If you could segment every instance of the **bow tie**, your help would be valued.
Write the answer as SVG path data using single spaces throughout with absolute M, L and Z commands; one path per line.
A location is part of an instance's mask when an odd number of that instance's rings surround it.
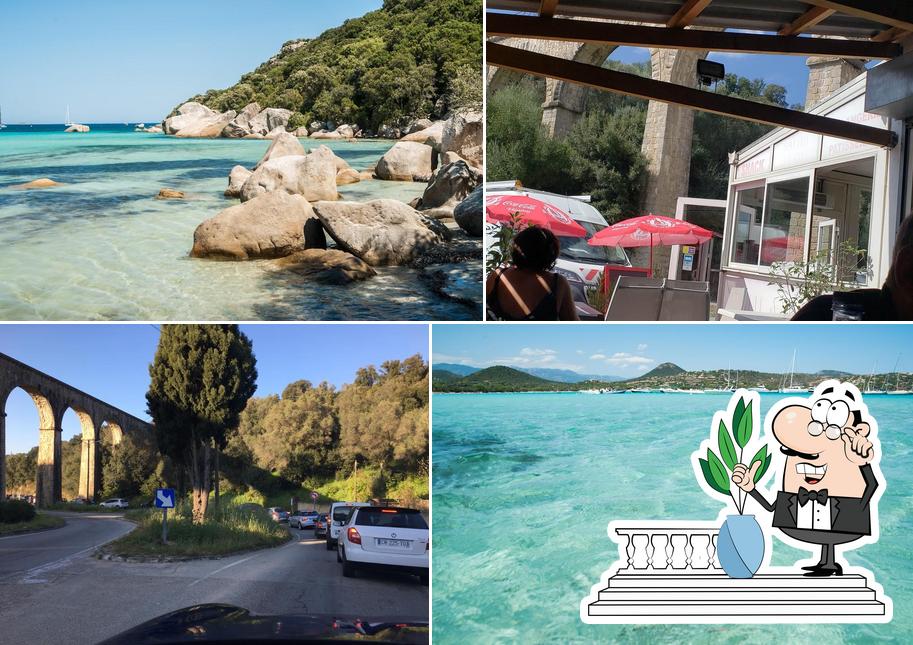
M 809 500 L 818 501 L 816 502 L 822 505 L 826 505 L 828 498 L 828 493 L 827 489 L 822 489 L 818 491 L 810 491 L 803 487 L 800 487 L 797 495 L 800 506 L 805 506 Z

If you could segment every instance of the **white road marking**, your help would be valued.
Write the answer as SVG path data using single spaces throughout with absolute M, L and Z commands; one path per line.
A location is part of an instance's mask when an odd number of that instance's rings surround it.
M 24 577 L 20 580 L 20 584 L 28 584 L 45 583 L 48 579 L 38 578 L 35 577 L 63 567 L 69 565 L 73 559 L 90 552 L 107 542 L 103 542 L 53 562 L 36 567 L 26 571 Z
M 237 565 L 247 561 L 253 558 L 257 554 L 255 554 L 229 564 L 222 567 L 204 576 L 189 584 L 188 588 L 193 586 L 229 568 Z

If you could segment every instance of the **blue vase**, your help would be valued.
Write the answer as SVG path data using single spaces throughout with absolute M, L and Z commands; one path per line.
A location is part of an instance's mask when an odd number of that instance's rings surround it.
M 717 556 L 722 567 L 731 578 L 751 578 L 758 570 L 763 560 L 765 549 L 764 535 L 760 526 L 753 515 L 729 515 L 720 529 L 717 544 Z

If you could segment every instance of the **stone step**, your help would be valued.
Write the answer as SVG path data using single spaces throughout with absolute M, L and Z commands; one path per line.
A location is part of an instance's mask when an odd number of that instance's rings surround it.
M 588 614 L 593 616 L 669 618 L 674 617 L 692 617 L 738 616 L 779 618 L 788 616 L 808 618 L 830 616 L 838 616 L 843 617 L 885 615 L 885 606 L 880 601 L 792 603 L 758 602 L 715 602 L 707 604 L 695 602 L 670 604 L 658 603 L 630 603 L 601 600 L 588 605 Z
M 676 603 L 685 601 L 724 602 L 768 601 L 773 602 L 803 602 L 811 600 L 817 602 L 850 601 L 867 601 L 876 599 L 875 591 L 868 588 L 822 588 L 794 589 L 779 587 L 758 589 L 743 589 L 735 590 L 723 588 L 706 588 L 696 589 L 674 588 L 657 588 L 646 590 L 608 588 L 599 592 L 599 599 L 613 602 Z
M 748 579 L 733 579 L 724 574 L 679 574 L 667 575 L 654 573 L 648 574 L 635 574 L 619 573 L 609 579 L 609 588 L 722 588 L 735 590 L 740 589 L 780 588 L 801 589 L 814 588 L 867 588 L 866 577 L 856 574 L 818 578 L 806 577 L 800 574 L 760 574 Z

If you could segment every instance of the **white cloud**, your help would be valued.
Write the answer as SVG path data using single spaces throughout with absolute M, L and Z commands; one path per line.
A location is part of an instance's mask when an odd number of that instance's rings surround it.
M 637 351 L 639 351 L 641 352 L 647 349 L 648 347 L 648 345 L 644 343 L 642 343 L 637 345 Z
M 521 349 L 520 354 L 524 356 L 542 356 L 555 355 L 557 351 L 550 349 L 525 347 Z
M 655 360 L 651 358 L 632 354 L 624 352 L 617 352 L 605 360 L 606 363 L 614 366 L 623 368 L 638 367 L 643 367 L 654 364 Z
M 598 354 L 594 354 L 589 358 L 592 360 L 603 360 L 607 358 L 604 354 L 596 353 Z
M 581 350 L 576 350 L 576 354 L 581 355 L 582 355 L 585 353 Z

